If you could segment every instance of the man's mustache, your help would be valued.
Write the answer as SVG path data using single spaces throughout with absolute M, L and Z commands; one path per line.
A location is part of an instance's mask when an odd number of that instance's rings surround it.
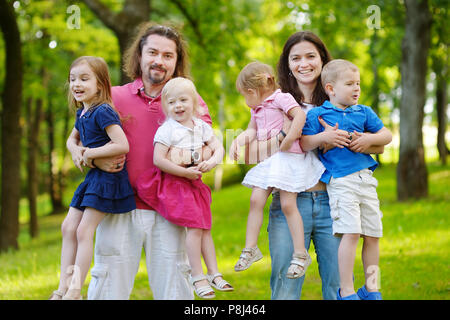
M 163 67 L 160 65 L 154 64 L 150 66 L 150 70 L 156 70 L 166 72 L 168 71 Z

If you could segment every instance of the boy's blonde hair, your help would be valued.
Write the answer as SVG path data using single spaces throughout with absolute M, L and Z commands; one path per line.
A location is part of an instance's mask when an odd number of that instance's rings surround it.
M 90 56 L 82 56 L 73 61 L 70 67 L 68 77 L 68 82 L 70 85 L 70 71 L 75 67 L 83 63 L 87 64 L 94 74 L 96 78 L 97 82 L 97 89 L 98 91 L 92 106 L 95 106 L 104 103 L 108 104 L 115 110 L 112 102 L 111 87 L 111 82 L 108 70 L 108 66 L 104 59 L 100 57 Z M 68 91 L 69 108 L 73 110 L 74 109 L 83 108 L 82 102 L 76 101 L 70 89 Z
M 278 87 L 278 86 L 275 80 L 274 72 L 272 67 L 266 64 L 259 62 L 251 62 L 244 67 L 239 74 L 236 80 L 236 89 L 240 92 L 244 91 L 248 89 L 252 89 L 257 90 L 259 94 L 269 91 L 275 91 Z
M 168 81 L 164 86 L 161 95 L 161 100 L 163 111 L 167 114 L 167 97 L 170 92 L 174 90 L 182 90 L 188 93 L 192 97 L 194 106 L 194 115 L 199 116 L 203 115 L 203 113 L 199 103 L 198 93 L 194 84 L 191 80 L 181 77 L 177 77 Z
M 350 70 L 356 72 L 360 72 L 357 66 L 351 62 L 343 59 L 336 59 L 329 62 L 323 67 L 321 75 L 321 79 L 323 88 L 325 88 L 327 83 L 335 84 L 341 74 L 347 70 Z

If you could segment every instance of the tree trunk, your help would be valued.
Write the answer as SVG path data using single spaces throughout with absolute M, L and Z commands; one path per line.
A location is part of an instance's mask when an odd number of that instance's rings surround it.
M 31 238 L 35 238 L 39 236 L 39 231 L 37 215 L 38 178 L 37 169 L 38 140 L 40 121 L 40 116 L 43 102 L 41 97 L 37 100 L 35 108 L 33 108 L 33 99 L 28 97 L 27 102 L 28 125 L 27 126 L 27 142 L 28 146 L 27 151 L 27 194 L 29 206 L 30 224 L 30 230 L 29 230 Z
M 114 32 L 118 39 L 121 57 L 121 62 L 125 50 L 136 35 L 137 27 L 142 23 L 148 21 L 150 14 L 150 0 L 125 0 L 122 11 L 116 14 L 98 0 L 83 0 L 84 2 L 108 28 Z M 127 83 L 131 80 L 126 76 L 121 67 L 121 84 Z
M 447 157 L 449 153 L 446 143 L 445 139 L 447 124 L 447 81 L 445 75 L 439 72 L 436 72 L 436 105 L 438 125 L 437 144 L 439 155 L 442 165 L 446 165 Z
M 62 181 L 61 177 L 62 173 L 62 168 L 58 167 L 57 160 L 54 155 L 55 145 L 55 127 L 54 123 L 53 106 L 50 97 L 48 97 L 48 101 L 46 117 L 47 125 L 48 129 L 47 136 L 49 148 L 48 153 L 49 162 L 48 169 L 49 182 L 48 189 L 52 205 L 52 210 L 50 214 L 56 214 L 66 210 L 62 202 Z M 63 159 L 66 151 L 65 144 L 62 149 L 63 153 L 62 159 Z M 66 115 L 65 123 L 68 123 L 67 117 Z M 66 136 L 67 130 L 64 131 L 64 136 Z M 69 115 L 69 112 L 65 113 Z
M 2 164 L 1 181 L 1 205 L 0 228 L 0 251 L 4 251 L 9 248 L 18 249 L 19 219 L 20 175 L 20 161 L 21 151 L 20 147 L 21 133 L 20 120 L 22 97 L 22 85 L 23 71 L 20 34 L 16 20 L 14 10 L 10 3 L 5 0 L 0 0 L 0 27 L 2 31 L 6 50 L 4 90 L 2 94 L 2 102 L 3 108 L 1 116 L 1 148 L 2 152 L 1 159 Z
M 402 62 L 401 66 L 402 86 L 402 95 L 400 105 L 400 149 L 399 162 L 397 166 L 397 196 L 399 200 L 406 200 L 410 198 L 419 198 L 428 196 L 428 175 L 425 160 L 422 131 L 426 90 L 425 82 L 427 70 L 427 59 L 430 40 L 431 18 L 427 0 L 405 0 L 406 12 L 406 20 L 405 33 L 402 44 Z

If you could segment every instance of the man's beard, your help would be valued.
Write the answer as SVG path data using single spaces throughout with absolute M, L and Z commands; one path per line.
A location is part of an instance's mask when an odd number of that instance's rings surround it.
M 153 84 L 159 84 L 163 83 L 166 77 L 167 71 L 167 70 L 161 67 L 159 67 L 151 66 L 148 75 L 148 80 Z M 153 76 L 152 73 L 152 69 L 158 69 L 158 71 L 162 71 L 164 73 L 161 75 Z

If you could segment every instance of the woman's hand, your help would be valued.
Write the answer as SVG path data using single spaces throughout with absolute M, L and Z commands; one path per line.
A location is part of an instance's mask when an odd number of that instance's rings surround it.
M 370 138 L 370 134 L 366 133 L 360 133 L 356 131 L 354 131 L 351 136 L 352 136 L 351 142 L 349 146 L 349 149 L 355 152 L 364 153 L 371 147 L 372 143 Z
M 333 127 L 329 125 L 320 117 L 318 119 L 321 124 L 324 128 L 323 134 L 323 138 L 325 142 L 321 145 L 321 149 L 323 149 L 323 154 L 330 150 L 336 147 L 341 148 L 348 147 L 351 142 L 349 133 L 346 131 L 338 129 L 338 123 Z
M 280 151 L 285 152 L 287 152 L 289 150 L 296 139 L 289 138 L 287 135 L 282 141 L 280 145 Z

